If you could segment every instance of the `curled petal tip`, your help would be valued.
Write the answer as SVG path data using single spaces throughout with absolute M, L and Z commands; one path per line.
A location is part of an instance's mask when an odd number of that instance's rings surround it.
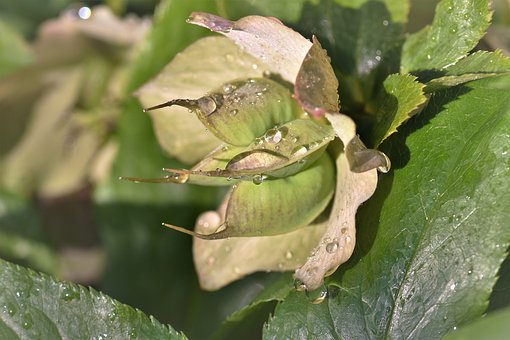
M 233 22 L 224 18 L 209 13 L 201 12 L 192 12 L 190 16 L 188 17 L 187 22 L 193 24 L 204 27 L 209 29 L 213 32 L 229 32 L 232 28 L 234 24 Z

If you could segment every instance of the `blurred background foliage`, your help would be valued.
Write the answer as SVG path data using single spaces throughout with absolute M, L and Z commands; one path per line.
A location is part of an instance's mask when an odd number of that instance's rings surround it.
M 199 289 L 192 262 L 190 238 L 161 228 L 161 221 L 191 228 L 199 212 L 215 208 L 223 194 L 218 189 L 175 185 L 138 185 L 117 180 L 119 176 L 159 177 L 161 167 L 185 167 L 166 156 L 156 141 L 149 118 L 131 93 L 161 70 L 180 49 L 209 32 L 184 23 L 190 11 L 208 11 L 234 19 L 250 14 L 273 15 L 292 25 L 300 20 L 302 6 L 307 1 L 203 0 L 115 0 L 78 2 L 69 0 L 0 0 L 0 257 L 74 282 L 92 286 L 123 302 L 138 308 L 194 338 L 209 337 L 227 316 L 247 303 L 278 275 L 264 273 L 256 274 L 212 294 Z M 493 24 L 482 44 L 491 49 L 499 48 L 508 54 L 510 43 L 510 1 L 495 0 Z M 408 31 L 416 31 L 431 21 L 436 1 L 414 0 L 411 7 Z M 224 332 L 243 331 L 258 339 L 262 322 L 266 320 L 271 306 L 267 307 L 238 327 L 224 328 Z M 495 292 L 508 299 L 508 288 L 502 282 Z M 509 275 L 507 263 L 502 270 L 502 278 Z

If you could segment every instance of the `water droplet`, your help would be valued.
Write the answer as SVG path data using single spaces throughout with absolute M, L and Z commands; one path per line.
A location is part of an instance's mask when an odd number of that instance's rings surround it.
M 252 182 L 256 185 L 260 185 L 266 178 L 266 176 L 260 175 L 254 175 L 252 179 Z
M 453 329 L 453 331 L 456 331 L 457 330 L 457 326 L 454 326 Z
M 328 291 L 325 285 L 323 284 L 322 286 L 312 291 L 308 291 L 306 292 L 310 300 L 313 304 L 318 304 L 322 302 L 326 299 L 328 295 Z
M 83 20 L 85 20 L 89 19 L 92 15 L 92 10 L 88 7 L 84 6 L 80 8 L 79 8 L 77 13 L 79 18 Z
M 230 111 L 230 115 L 234 116 L 238 113 L 238 109 L 233 109 Z
M 286 254 L 285 252 L 285 257 L 287 260 L 291 260 L 293 258 L 293 254 L 290 250 L 287 250 Z
M 320 144 L 319 142 L 312 142 L 311 144 L 310 142 L 308 149 L 311 149 L 309 150 L 317 148 Z
M 308 151 L 307 147 L 305 146 L 297 146 L 292 150 L 291 155 L 293 157 L 297 157 L 306 154 Z
M 383 26 L 388 26 L 389 25 L 389 21 L 387 20 L 383 20 L 382 24 L 383 22 Z
M 33 325 L 33 321 L 31 315 L 27 313 L 28 314 L 24 314 L 22 320 L 22 327 L 25 329 L 30 329 Z
M 297 279 L 294 282 L 294 286 L 297 291 L 305 291 L 307 290 L 307 286 L 301 281 Z
M 11 316 L 13 316 L 17 313 L 17 309 L 13 304 L 9 303 L 8 303 L 3 306 L 4 313 L 7 313 Z
M 292 143 L 294 143 L 298 142 L 299 138 L 300 137 L 295 136 L 291 136 L 290 140 L 291 140 Z
M 426 54 L 428 55 L 426 56 L 429 61 L 431 59 L 431 55 L 430 54 Z
M 217 104 L 215 100 L 211 97 L 203 97 L 199 99 L 198 100 L 198 104 L 201 110 L 205 116 L 208 116 L 215 112 L 217 108 Z
M 266 142 L 274 144 L 279 143 L 282 139 L 283 138 L 282 133 L 279 129 L 273 128 L 267 131 L 264 137 L 264 138 Z
M 223 146 L 222 149 L 223 152 L 225 152 L 229 150 L 229 147 L 227 146 Z
M 454 283 L 452 283 L 449 288 L 451 288 L 449 289 L 453 291 L 456 287 L 456 284 Z
M 264 70 L 263 73 L 263 77 L 267 78 L 271 77 L 271 72 L 267 70 Z
M 352 239 L 350 238 L 352 237 L 348 236 L 345 238 L 346 243 L 350 243 Z
M 223 87 L 223 91 L 225 94 L 229 94 L 233 92 L 237 87 L 235 85 L 231 84 L 224 84 Z
M 71 301 L 76 299 L 80 299 L 80 292 L 78 291 L 73 290 L 71 287 L 64 287 L 62 291 L 61 298 L 65 301 Z
M 337 251 L 338 249 L 338 243 L 336 242 L 331 242 L 326 245 L 326 251 L 329 253 L 333 253 Z
M 170 176 L 172 179 L 174 183 L 183 184 L 187 182 L 189 178 L 189 174 L 187 173 L 172 173 Z
M 377 61 L 381 61 L 381 56 L 375 56 L 375 58 Z
M 257 70 L 258 69 L 258 65 L 254 63 L 251 65 L 251 66 L 253 70 Z

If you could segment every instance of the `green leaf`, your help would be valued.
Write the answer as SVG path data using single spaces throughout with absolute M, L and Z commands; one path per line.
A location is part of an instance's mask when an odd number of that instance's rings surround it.
M 176 99 L 197 99 L 214 89 L 239 78 L 262 77 L 264 69 L 256 59 L 244 53 L 234 44 L 227 39 L 219 37 L 209 37 L 197 41 L 176 56 L 155 79 L 145 85 L 138 91 L 138 95 L 143 105 L 147 107 Z M 155 132 L 162 147 L 171 155 L 186 163 L 196 163 L 221 143 L 212 133 L 208 132 L 195 114 L 190 114 L 187 108 L 174 106 L 159 110 L 151 111 Z
M 4 22 L 0 20 L 0 76 L 3 76 L 21 66 L 28 64 L 33 58 L 32 54 L 28 46 L 21 36 Z
M 206 11 L 214 12 L 216 8 L 216 4 L 208 0 L 191 0 L 187 1 L 169 0 L 165 0 L 159 4 L 154 15 L 152 27 L 139 47 L 139 51 L 130 69 L 130 81 L 126 89 L 129 94 L 158 73 L 177 53 L 194 41 L 201 37 L 205 36 L 207 32 L 194 28 L 186 23 L 186 19 L 192 11 L 200 9 Z
M 305 36 L 316 35 L 323 47 L 327 50 L 339 81 L 339 94 L 343 113 L 359 112 L 368 100 L 374 96 L 383 80 L 390 74 L 398 72 L 400 64 L 399 60 L 404 39 L 404 29 L 405 17 L 409 6 L 407 1 L 340 1 L 326 0 L 318 2 L 310 2 L 304 5 L 301 19 L 296 25 L 297 29 Z
M 417 113 L 418 109 L 426 100 L 423 90 L 424 85 L 416 81 L 416 77 L 406 74 L 394 74 L 389 76 L 385 80 L 382 88 L 376 99 L 374 109 L 376 113 L 376 120 L 370 136 L 372 146 L 376 147 L 392 134 L 396 132 L 398 127 L 404 123 L 413 115 Z
M 510 331 L 510 325 L 508 321 L 510 320 L 510 308 L 506 308 L 495 312 L 484 316 L 484 317 L 458 329 L 444 337 L 445 340 L 459 340 L 480 339 L 503 340 L 507 339 Z
M 491 52 L 485 51 L 478 51 L 460 60 L 453 65 L 445 69 L 445 75 L 441 77 L 430 80 L 426 85 L 425 91 L 430 93 L 439 90 L 462 84 L 466 82 L 494 76 L 502 73 L 506 73 L 510 72 L 510 59 L 502 55 L 500 51 Z
M 96 291 L 72 284 L 58 281 L 48 276 L 36 273 L 4 261 L 0 259 L 0 304 L 3 309 L 0 315 L 0 333 L 3 338 L 43 338 L 50 339 L 108 337 L 119 338 L 133 337 L 167 339 L 186 339 L 183 335 L 136 310 Z
M 404 45 L 402 53 L 401 72 L 405 73 L 429 70 L 441 70 L 455 63 L 473 49 L 484 34 L 490 22 L 491 14 L 488 0 L 443 0 L 437 5 L 433 24 L 408 37 Z
M 357 214 L 358 243 L 349 267 L 331 279 L 330 299 L 318 306 L 312 306 L 305 297 L 297 293 L 279 305 L 265 333 L 266 338 L 303 337 L 319 334 L 323 337 L 354 338 L 437 338 L 455 327 L 472 321 L 484 312 L 500 265 L 505 257 L 510 238 L 508 223 L 510 207 L 509 177 L 510 173 L 510 134 L 507 129 L 510 124 L 510 77 L 502 76 L 469 83 L 464 89 L 457 88 L 436 94 L 424 111 L 385 144 L 390 158 L 398 165 L 395 172 L 381 176 L 377 192 Z

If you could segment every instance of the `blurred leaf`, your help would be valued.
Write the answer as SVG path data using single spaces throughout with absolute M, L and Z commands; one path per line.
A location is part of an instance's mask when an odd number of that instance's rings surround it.
M 376 147 L 393 133 L 397 132 L 397 128 L 404 123 L 413 115 L 417 113 L 417 109 L 427 100 L 423 92 L 424 85 L 416 81 L 416 77 L 409 75 L 393 74 L 387 77 L 383 84 L 383 88 L 376 99 L 374 106 L 374 110 L 376 113 L 376 121 L 370 136 L 372 140 L 371 145 Z
M 404 38 L 404 30 L 403 26 L 408 8 L 408 1 L 359 1 L 349 4 L 345 1 L 324 0 L 316 4 L 308 3 L 304 6 L 301 19 L 296 25 L 299 31 L 306 36 L 316 35 L 324 48 L 327 50 L 339 81 L 339 95 L 342 108 L 342 112 L 354 111 L 359 112 L 366 101 L 373 97 L 382 82 L 389 74 L 398 72 L 401 49 Z
M 31 61 L 33 57 L 28 45 L 18 33 L 4 22 L 0 20 L 0 76 L 3 76 L 19 67 L 27 64 Z
M 112 337 L 116 338 L 135 337 L 167 339 L 185 339 L 184 335 L 178 333 L 167 326 L 162 325 L 152 317 L 148 317 L 141 312 L 118 302 L 96 291 L 69 283 L 59 282 L 48 276 L 36 273 L 4 261 L 0 259 L 0 305 L 4 306 L 0 318 L 0 333 L 3 338 L 75 338 Z M 87 322 L 83 322 L 83 317 L 87 317 Z
M 461 327 L 443 338 L 446 340 L 470 340 L 480 339 L 503 340 L 507 339 L 510 331 L 510 325 L 508 321 L 510 320 L 510 307 L 502 310 L 489 314 L 471 323 Z
M 498 49 L 502 51 L 502 53 L 508 57 L 510 57 L 510 27 L 504 26 L 493 25 L 489 27 L 489 28 L 484 38 L 484 41 L 487 42 L 491 49 Z
M 385 144 L 389 156 L 398 167 L 392 174 L 382 176 L 376 195 L 363 206 L 358 215 L 358 241 L 355 254 L 344 271 L 337 272 L 331 282 L 329 299 L 321 305 L 313 306 L 302 294 L 292 293 L 277 309 L 265 332 L 265 338 L 297 338 L 309 336 L 355 338 L 363 337 L 420 338 L 436 338 L 458 326 L 479 317 L 485 310 L 500 265 L 505 257 L 510 238 L 509 215 L 510 135 L 507 130 L 510 123 L 510 76 L 500 77 L 468 83 L 464 89 L 457 88 L 436 94 L 425 110 Z
M 215 1 L 205 0 L 189 0 L 185 1 L 173 0 L 163 0 L 158 6 L 154 15 L 152 27 L 143 41 L 141 45 L 135 59 L 131 65 L 129 81 L 126 90 L 129 93 L 135 90 L 155 75 L 181 50 L 192 42 L 208 33 L 204 30 L 193 27 L 185 22 L 192 11 L 201 10 L 215 13 L 216 7 Z
M 60 157 L 59 152 L 66 148 L 66 134 L 69 133 L 70 121 L 69 112 L 76 102 L 83 73 L 81 68 L 64 69 L 47 75 L 49 89 L 39 98 L 35 104 L 30 122 L 21 139 L 17 144 L 2 161 L 2 171 L 1 182 L 10 190 L 27 194 L 44 181 L 46 175 L 51 171 L 51 167 L 55 165 L 54 161 Z M 82 173 L 78 171 L 78 178 Z M 71 185 L 76 185 L 75 181 Z
M 484 34 L 490 22 L 491 14 L 488 0 L 443 0 L 437 5 L 434 19 L 432 24 L 409 36 L 405 42 L 402 54 L 401 72 L 405 73 L 429 70 L 441 70 L 455 63 L 473 49 Z
M 283 21 L 290 22 L 294 22 L 298 20 L 302 12 L 302 8 L 305 2 L 310 0 L 281 0 L 277 1 L 269 0 L 247 0 L 243 1 L 235 0 L 219 0 L 220 6 L 227 14 L 222 16 L 232 19 L 239 19 L 245 16 L 253 15 L 270 16 L 275 17 Z

